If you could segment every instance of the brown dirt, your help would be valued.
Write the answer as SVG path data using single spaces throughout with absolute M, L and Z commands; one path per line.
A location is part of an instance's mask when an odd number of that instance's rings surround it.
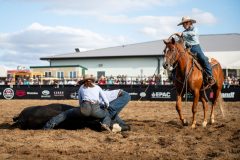
M 196 129 L 191 129 L 190 126 L 186 127 L 182 127 L 175 110 L 175 106 L 173 102 L 130 102 L 128 106 L 122 111 L 121 116 L 127 123 L 131 125 L 132 130 L 128 132 L 115 134 L 111 134 L 107 132 L 98 132 L 87 128 L 79 130 L 66 130 L 62 129 L 46 131 L 42 130 L 30 130 L 10 129 L 10 124 L 12 124 L 12 117 L 18 114 L 26 107 L 37 105 L 45 105 L 51 103 L 63 103 L 77 106 L 78 101 L 70 100 L 58 101 L 52 100 L 50 101 L 46 100 L 0 100 L 0 159 L 175 159 L 240 159 L 240 102 L 230 103 L 225 103 L 225 118 L 222 117 L 219 107 L 216 108 L 215 118 L 216 123 L 212 125 L 208 125 L 204 129 L 201 125 L 203 112 L 200 104 L 197 118 L 198 124 Z M 189 122 L 191 119 L 191 112 L 190 103 L 184 105 L 184 114 Z

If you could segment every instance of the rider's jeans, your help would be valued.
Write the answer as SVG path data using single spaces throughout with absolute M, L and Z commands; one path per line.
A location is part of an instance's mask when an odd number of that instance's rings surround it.
M 210 64 L 207 59 L 207 58 L 204 54 L 199 44 L 191 46 L 191 52 L 194 54 L 196 54 L 198 59 L 200 63 L 207 73 L 208 76 L 212 76 L 212 70 Z

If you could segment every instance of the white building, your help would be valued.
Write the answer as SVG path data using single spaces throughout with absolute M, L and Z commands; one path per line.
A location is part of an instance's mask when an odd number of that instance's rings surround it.
M 87 68 L 87 74 L 92 74 L 98 77 L 102 75 L 109 76 L 125 75 L 132 76 L 152 76 L 156 71 L 156 74 L 161 74 L 164 78 L 164 70 L 162 66 L 163 62 L 163 50 L 165 46 L 162 40 L 133 44 L 107 48 L 92 50 L 81 52 L 77 51 L 73 53 L 63 54 L 54 56 L 46 57 L 42 57 L 41 60 L 46 60 L 50 62 L 50 66 L 80 65 Z M 240 34 L 216 34 L 214 35 L 204 35 L 200 36 L 201 45 L 204 51 L 207 56 L 213 57 L 220 61 L 223 68 L 228 69 L 228 73 L 231 72 L 231 74 L 240 75 L 239 71 L 240 67 Z
M 7 70 L 4 66 L 0 66 L 0 78 L 6 77 L 5 78 L 7 77 Z

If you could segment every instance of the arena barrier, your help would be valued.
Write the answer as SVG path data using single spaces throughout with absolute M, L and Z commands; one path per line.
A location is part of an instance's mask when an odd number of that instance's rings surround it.
M 57 99 L 78 99 L 78 92 L 79 86 L 67 85 L 62 86 L 36 85 L 32 85 L 26 86 L 28 85 L 14 86 L 8 86 L 2 85 L 4 86 L 0 86 L 0 99 Z M 100 87 L 106 90 L 122 89 L 128 92 L 131 96 L 131 100 L 139 100 L 141 97 L 141 100 L 158 101 L 176 101 L 176 93 L 175 88 L 171 85 L 152 85 L 148 86 L 144 85 L 105 85 Z M 225 101 L 240 101 L 240 86 L 231 86 L 222 90 L 222 96 Z M 208 91 L 207 94 L 210 100 L 213 96 L 213 93 L 210 91 Z M 192 101 L 192 95 L 187 93 L 187 100 Z M 148 88 L 146 92 L 145 91 L 147 87 Z

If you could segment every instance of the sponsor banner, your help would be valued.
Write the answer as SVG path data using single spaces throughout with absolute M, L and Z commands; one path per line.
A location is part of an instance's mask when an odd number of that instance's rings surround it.
M 41 98 L 51 98 L 51 95 L 49 90 L 45 89 L 46 90 L 42 90 L 41 93 Z
M 227 93 L 222 93 L 222 98 L 227 99 L 231 98 L 234 99 L 235 97 L 235 92 L 231 92 Z
M 151 98 L 154 99 L 160 98 L 161 99 L 166 99 L 164 98 L 168 99 L 171 99 L 171 93 L 169 92 L 152 92 L 151 94 Z
M 14 98 L 14 90 L 11 88 L 5 88 L 3 91 L 3 96 L 4 98 L 9 100 Z
M 56 90 L 54 91 L 53 92 L 53 96 L 56 97 L 64 97 L 64 91 L 59 91 L 61 90 L 57 91 Z
M 67 85 L 56 88 L 56 86 L 39 86 L 35 85 L 31 86 L 26 86 L 13 86 L 12 87 L 6 86 L 0 86 L 0 99 L 74 99 L 78 100 L 78 94 L 79 86 Z M 101 86 L 104 90 L 108 90 L 121 89 L 129 93 L 132 100 L 137 100 L 162 101 L 176 101 L 176 90 L 170 85 L 149 86 L 141 85 L 105 85 Z M 222 90 L 222 96 L 225 101 L 240 101 L 240 86 L 230 86 L 230 88 L 226 88 Z M 183 102 L 187 98 L 188 102 L 193 100 L 193 94 L 189 93 L 183 96 Z M 210 101 L 214 97 L 214 93 L 208 90 L 207 95 Z
M 78 99 L 78 92 L 74 91 L 76 92 L 71 92 L 70 94 L 70 98 L 73 99 Z
M 140 92 L 140 97 L 144 97 L 142 98 L 146 97 L 147 93 L 146 95 L 146 92 Z
M 25 90 L 18 90 L 18 88 L 15 92 L 15 95 L 18 97 L 25 97 L 27 94 Z
M 26 91 L 27 95 L 39 95 L 39 92 L 33 91 L 27 91 L 27 93 Z

